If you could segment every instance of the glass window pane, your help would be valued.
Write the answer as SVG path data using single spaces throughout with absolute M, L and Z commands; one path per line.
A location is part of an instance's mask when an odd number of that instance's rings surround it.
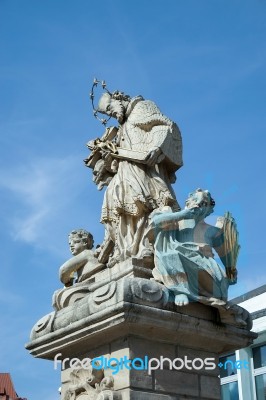
M 266 345 L 262 345 L 264 346 L 261 346 L 253 348 L 253 354 L 254 364 L 254 368 L 266 367 Z
M 264 375 L 259 375 L 255 377 L 256 388 L 257 400 L 266 400 L 266 374 L 262 374 Z
M 239 400 L 238 386 L 238 382 L 236 381 L 237 382 L 232 382 L 221 386 L 221 400 Z
M 235 353 L 220 358 L 219 361 L 220 373 L 220 377 L 223 378 L 229 376 L 231 376 L 237 374 L 237 370 L 235 367 L 236 360 L 236 356 Z

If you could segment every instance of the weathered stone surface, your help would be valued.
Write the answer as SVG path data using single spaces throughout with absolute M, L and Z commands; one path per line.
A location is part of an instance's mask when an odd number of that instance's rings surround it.
M 194 397 L 188 396 L 180 396 L 179 395 L 178 400 L 211 400 L 209 399 L 208 399 L 200 397 L 196 397 L 192 396 Z
M 145 390 L 152 390 L 153 388 L 153 380 L 152 376 L 148 374 L 148 372 L 144 370 L 144 371 L 131 370 L 130 373 L 130 387 Z
M 113 341 L 112 342 L 110 345 L 111 353 L 111 357 L 121 358 L 122 357 L 126 356 L 131 359 L 130 352 L 129 342 L 129 338 L 130 337 L 126 336 Z
M 118 120 L 121 125 L 114 131 L 107 128 L 101 139 L 96 139 L 88 143 L 88 147 L 92 151 L 85 163 L 89 167 L 94 169 L 94 180 L 100 190 L 105 185 L 107 185 L 102 208 L 101 220 L 105 225 L 105 239 L 101 247 L 98 259 L 102 262 L 108 262 L 109 266 L 134 257 L 144 260 L 149 258 L 153 264 L 153 256 L 149 225 L 149 214 L 154 210 L 170 205 L 175 209 L 179 207 L 172 189 L 171 185 L 175 180 L 175 171 L 182 166 L 182 139 L 179 129 L 175 123 L 165 116 L 151 100 L 144 100 L 142 96 L 131 97 L 120 92 L 109 93 L 105 92 L 101 97 L 95 115 L 99 112 L 112 116 Z
M 84 348 L 79 350 L 81 351 L 75 355 L 80 359 L 87 358 L 93 359 L 95 358 L 103 356 L 104 357 L 109 358 L 111 352 L 110 345 L 109 343 L 105 343 L 104 345 L 98 346 L 94 348 L 89 349 L 85 352 L 84 353 Z
M 199 386 L 198 381 L 199 377 L 193 373 L 187 373 L 178 371 L 160 370 L 156 370 L 155 373 L 155 390 L 169 393 L 180 394 L 184 394 L 190 396 L 199 396 Z
M 66 383 L 70 382 L 70 375 L 72 371 L 70 368 L 66 368 L 68 369 L 61 370 L 61 382 L 63 386 Z
M 84 400 L 121 400 L 121 397 L 119 393 L 114 392 L 114 378 L 111 376 L 106 376 L 103 370 L 95 367 L 88 359 L 87 368 L 73 368 L 75 369 L 68 368 L 72 371 L 68 375 L 64 372 L 64 378 L 62 379 L 61 396 L 62 400 L 80 400 L 80 398 Z
M 52 359 L 58 353 L 62 354 L 61 358 L 70 357 L 86 358 L 109 357 L 120 359 L 126 356 L 128 359 L 149 357 L 154 358 L 164 357 L 173 360 L 178 357 L 182 359 L 186 356 L 190 359 L 210 357 L 217 357 L 220 352 L 231 351 L 239 347 L 245 347 L 256 335 L 244 329 L 220 323 L 212 317 L 216 315 L 211 307 L 196 303 L 182 308 L 177 308 L 171 303 L 166 302 L 168 294 L 162 285 L 142 278 L 124 277 L 121 281 L 108 283 L 75 304 L 58 311 L 56 315 L 50 314 L 37 323 L 34 332 L 35 338 L 27 346 L 31 353 L 38 357 Z M 115 375 L 111 369 L 104 370 L 104 376 L 113 380 L 113 389 L 108 396 L 120 396 L 121 400 L 128 399 L 155 399 L 176 400 L 181 396 L 191 399 L 216 399 L 219 391 L 219 381 L 215 378 L 216 370 L 201 371 L 173 370 L 166 359 L 162 370 L 146 371 L 120 369 Z M 73 383 L 70 371 L 62 371 L 62 400 Z M 104 394 L 94 392 L 96 397 Z M 205 388 L 212 387 L 211 392 Z
M 177 353 L 179 358 L 184 359 L 184 357 L 186 357 L 191 360 L 193 360 L 197 358 L 199 358 L 203 360 L 207 358 L 215 358 L 216 365 L 217 365 L 219 361 L 219 357 L 211 352 L 201 350 L 178 346 Z M 219 366 L 214 369 L 206 370 L 203 372 L 207 375 L 218 376 L 219 374 Z M 202 370 L 197 370 L 195 368 L 193 372 L 200 374 L 202 373 Z
M 88 280 L 88 284 L 91 292 L 105 284 L 111 281 L 116 281 L 126 276 L 145 278 L 149 279 L 152 278 L 152 270 L 150 266 L 143 263 L 143 261 L 136 258 L 131 258 L 107 268 L 99 272 L 90 279 Z
M 147 390 L 152 390 L 153 388 L 152 376 L 148 375 L 147 371 L 140 371 L 132 369 L 130 371 L 125 368 L 121 369 L 119 373 L 113 376 L 114 378 L 114 390 L 119 390 L 127 388 Z
M 129 390 L 127 389 L 123 391 L 120 391 L 120 393 L 122 400 L 179 400 L 179 396 L 175 395 L 171 395 L 153 392 L 143 391 L 139 391 Z
M 202 375 L 200 378 L 200 390 L 201 396 L 207 398 L 205 399 L 218 400 L 220 399 L 220 381 L 218 377 L 214 377 Z
M 161 355 L 168 358 L 173 359 L 177 356 L 176 353 L 176 346 L 173 344 L 155 341 L 148 339 L 138 337 L 130 336 L 128 342 L 130 350 L 130 358 L 138 357 L 143 358 L 147 356 L 151 358 L 160 358 Z
M 181 308 L 175 308 L 174 304 L 168 302 L 169 292 L 164 286 L 156 282 L 140 278 L 125 277 L 117 282 L 111 282 L 99 288 L 80 301 L 57 312 L 49 314 L 38 321 L 32 331 L 31 337 L 32 341 L 27 345 L 28 349 L 36 349 L 41 346 L 44 351 L 45 343 L 49 344 L 50 349 L 54 340 L 60 347 L 69 340 L 74 345 L 85 336 L 93 340 L 97 331 L 102 332 L 107 329 L 113 340 L 124 335 L 135 332 L 139 334 L 143 330 L 145 335 L 157 338 L 163 333 L 166 342 L 172 342 L 173 338 L 182 345 L 193 346 L 194 340 L 194 334 L 200 332 L 201 341 L 198 348 L 203 350 L 207 347 L 212 351 L 220 343 L 220 351 L 227 351 L 227 336 L 238 331 L 236 342 L 244 338 L 243 344 L 247 345 L 252 338 L 245 329 L 239 329 L 233 326 L 213 322 L 213 308 L 201 305 L 197 303 Z M 97 345 L 105 343 L 105 338 L 99 333 Z M 195 316 L 197 309 L 204 319 Z M 209 332 L 214 333 L 210 338 Z
M 128 370 L 124 369 L 114 376 L 114 388 L 117 392 L 117 390 L 125 389 L 130 387 L 130 374 Z
M 93 238 L 92 234 L 83 229 L 72 230 L 69 236 L 69 242 L 70 250 L 73 256 L 73 257 L 68 260 L 60 267 L 59 274 L 60 280 L 66 286 L 63 288 L 58 290 L 54 293 L 52 303 L 56 311 L 73 304 L 88 295 L 89 291 L 88 285 L 84 284 L 94 275 L 105 267 L 103 264 L 99 263 L 97 259 L 94 257 L 93 244 Z
M 230 351 L 234 348 L 247 347 L 256 335 L 244 329 L 240 329 L 233 326 L 223 325 L 194 317 L 188 315 L 160 309 L 150 306 L 121 301 L 112 307 L 104 307 L 99 312 L 70 324 L 68 315 L 61 315 L 62 328 L 38 337 L 30 342 L 27 346 L 28 350 L 37 357 L 48 358 L 52 359 L 55 354 L 60 350 L 74 356 L 84 345 L 91 347 L 102 345 L 109 339 L 109 341 L 118 339 L 122 336 L 132 335 L 148 337 L 154 340 L 160 340 L 160 338 L 169 343 L 174 343 L 193 348 L 196 347 L 201 350 L 208 348 L 209 351 L 222 352 Z M 70 310 L 71 314 L 75 318 L 75 310 Z
M 219 311 L 220 318 L 223 323 L 230 323 L 231 319 L 235 321 L 235 325 L 252 329 L 252 320 L 248 312 L 239 306 L 232 305 L 227 301 L 229 285 L 237 283 L 237 276 L 236 263 L 240 247 L 238 243 L 238 234 L 235 221 L 231 214 L 227 212 L 224 217 L 219 217 L 217 226 L 212 226 L 203 220 L 214 211 L 215 202 L 207 190 L 198 189 L 189 194 L 184 210 L 175 212 L 170 208 L 166 212 L 155 211 L 152 216 L 155 234 L 154 255 L 155 268 L 153 270 L 153 277 L 171 290 L 176 306 L 187 306 L 191 300 L 216 307 Z M 217 252 L 224 266 L 222 268 L 214 258 L 213 248 Z

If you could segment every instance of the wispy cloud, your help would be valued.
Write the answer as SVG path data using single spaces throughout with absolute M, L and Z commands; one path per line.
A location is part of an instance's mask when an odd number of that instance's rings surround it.
M 45 158 L 32 160 L 22 167 L 11 170 L 3 171 L 0 176 L 0 187 L 12 204 L 10 207 L 10 215 L 1 217 L 6 219 L 11 234 L 14 240 L 20 240 L 31 243 L 38 242 L 43 234 L 44 230 L 47 229 L 57 215 L 62 213 L 64 209 L 77 195 L 80 189 L 77 175 L 75 165 L 81 162 L 73 156 L 69 156 L 63 159 Z

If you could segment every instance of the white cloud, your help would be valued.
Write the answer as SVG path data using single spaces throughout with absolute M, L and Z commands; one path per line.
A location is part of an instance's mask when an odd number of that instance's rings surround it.
M 16 226 L 16 230 L 14 233 L 14 238 L 17 239 L 23 240 L 27 242 L 34 242 L 38 237 L 38 229 L 41 223 L 43 222 L 45 217 L 48 213 L 48 208 L 44 209 L 39 212 L 34 212 L 27 217 L 13 220 L 13 225 Z
M 10 202 L 8 215 L 3 216 L 7 223 L 14 240 L 20 240 L 31 243 L 37 243 L 44 234 L 49 228 L 55 218 L 62 213 L 69 203 L 77 196 L 80 191 L 82 186 L 79 181 L 78 172 L 76 165 L 80 165 L 80 160 L 73 156 L 68 156 L 63 159 L 45 158 L 40 158 L 32 160 L 22 167 L 6 171 L 2 171 L 0 178 L 0 187 L 4 191 L 5 195 Z

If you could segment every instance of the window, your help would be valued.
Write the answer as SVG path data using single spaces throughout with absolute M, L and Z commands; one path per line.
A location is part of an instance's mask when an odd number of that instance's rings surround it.
M 255 377 L 256 392 L 257 400 L 265 400 L 266 398 L 266 374 L 262 374 Z
M 254 373 L 255 380 L 256 396 L 256 400 L 266 400 L 266 344 L 252 348 L 253 355 Z
M 254 366 L 255 370 L 257 368 L 266 367 L 266 345 L 262 345 L 264 346 L 261 346 L 253 348 L 253 354 Z
M 236 381 L 230 383 L 224 384 L 221 387 L 221 399 L 224 400 L 239 400 L 238 386 L 238 382 Z
M 219 360 L 220 373 L 221 383 L 221 400 L 239 400 L 238 383 L 237 371 L 236 364 L 236 357 L 235 353 L 221 357 Z
M 221 400 L 241 400 L 245 399 L 254 400 L 266 400 L 266 344 L 265 343 L 258 344 L 253 347 L 237 350 L 236 353 L 228 354 L 220 357 L 219 361 L 221 384 Z
M 219 360 L 220 372 L 220 377 L 222 378 L 230 376 L 235 375 L 237 374 L 237 370 L 235 367 L 236 360 L 236 356 L 235 353 L 220 358 Z

